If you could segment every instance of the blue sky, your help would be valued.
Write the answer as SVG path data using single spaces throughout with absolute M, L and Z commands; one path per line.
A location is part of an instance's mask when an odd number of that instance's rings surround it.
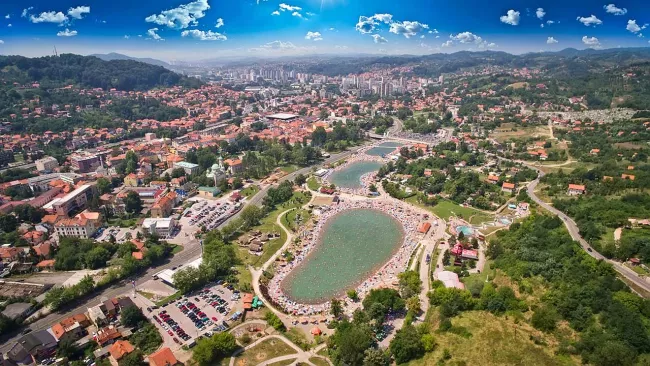
M 156 1 L 4 0 L 0 6 L 0 54 L 17 54 L 35 56 L 51 54 L 54 46 L 60 51 L 83 54 L 117 52 L 140 57 L 153 57 L 165 60 L 195 60 L 224 56 L 269 56 L 335 53 L 420 54 L 492 49 L 515 53 L 558 50 L 570 47 L 581 48 L 650 47 L 650 1 L 600 2 L 589 0 L 560 1 L 448 0 L 298 0 L 160 0 Z

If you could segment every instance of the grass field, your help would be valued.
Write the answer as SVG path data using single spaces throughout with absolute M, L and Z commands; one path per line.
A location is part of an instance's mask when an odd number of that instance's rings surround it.
M 252 197 L 260 191 L 260 187 L 256 185 L 251 185 L 251 186 L 244 188 L 246 189 L 241 190 L 241 195 L 250 198 Z
M 433 365 L 438 363 L 448 365 L 470 365 L 474 366 L 509 365 L 576 365 L 580 363 L 567 356 L 558 356 L 554 353 L 557 348 L 557 342 L 554 337 L 545 334 L 532 328 L 528 323 L 521 321 L 516 322 L 514 317 L 506 316 L 498 317 L 488 312 L 482 311 L 468 311 L 452 319 L 452 328 L 446 332 L 434 332 L 437 346 L 434 351 L 427 354 L 421 359 L 409 363 L 410 366 Z M 437 310 L 433 310 L 429 320 L 430 323 L 438 321 Z M 451 357 L 447 362 L 441 361 L 444 350 L 448 351 Z
M 259 225 L 255 226 L 250 230 L 257 230 L 268 233 L 272 232 L 276 232 L 280 233 L 280 237 L 270 241 L 264 245 L 262 254 L 259 256 L 250 254 L 247 249 L 241 249 L 238 251 L 238 255 L 243 264 L 246 265 L 260 266 L 268 260 L 276 251 L 280 249 L 286 240 L 287 236 L 283 229 L 276 224 L 277 219 L 280 214 L 288 209 L 301 207 L 303 205 L 308 202 L 308 198 L 302 192 L 296 192 L 291 200 L 283 204 L 279 205 L 264 218 Z
M 179 253 L 184 250 L 184 247 L 181 245 L 174 245 L 173 249 L 172 250 L 172 254 L 176 254 Z
M 265 361 L 282 356 L 296 353 L 297 352 L 284 342 L 278 339 L 267 339 L 251 349 L 245 351 L 235 358 L 235 366 L 250 366 L 257 365 Z
M 320 187 L 320 185 L 315 177 L 311 176 L 307 181 L 307 185 L 309 189 L 313 191 L 317 191 Z
M 282 222 L 285 227 L 295 232 L 301 224 L 304 224 L 311 216 L 307 210 L 303 209 L 297 209 L 289 212 L 282 217 Z
M 283 361 L 275 362 L 267 365 L 272 366 L 285 366 L 293 364 L 295 362 L 296 358 L 294 358 L 292 359 Z
M 426 209 L 443 219 L 446 220 L 451 216 L 455 215 L 469 221 L 473 225 L 479 224 L 493 220 L 493 215 L 488 214 L 470 207 L 463 207 L 453 202 L 446 200 L 441 200 L 434 206 L 426 206 L 418 203 L 415 196 L 406 199 L 405 201 L 409 203 Z
M 500 142 L 504 142 L 510 139 L 514 139 L 526 137 L 550 137 L 550 129 L 546 126 L 536 126 L 526 127 L 518 126 L 508 123 L 504 123 L 492 133 L 489 136 L 494 138 Z
M 300 169 L 301 168 L 296 165 L 288 165 L 280 168 L 280 169 L 288 174 L 292 173 Z
M 318 357 L 313 357 L 309 358 L 310 363 L 311 361 L 314 365 L 319 366 L 329 366 L 329 363 L 323 359 Z

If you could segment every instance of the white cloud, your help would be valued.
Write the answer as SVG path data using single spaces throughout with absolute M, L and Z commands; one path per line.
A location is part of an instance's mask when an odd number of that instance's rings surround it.
M 345 50 L 349 49 L 349 47 L 344 45 L 336 45 L 335 47 L 336 49 Z
M 607 13 L 615 15 L 624 15 L 627 13 L 627 9 L 625 8 L 619 8 L 614 5 L 616 4 L 608 4 L 603 7 L 606 11 Z
M 541 8 L 537 8 L 536 13 L 537 18 L 542 19 L 546 14 L 546 13 L 543 8 L 539 7 Z
M 633 33 L 637 33 L 644 29 L 648 27 L 648 24 L 644 24 L 643 26 L 639 26 L 636 22 L 636 20 L 628 20 L 626 28 L 629 31 Z
M 390 24 L 392 21 L 392 14 L 376 14 L 370 17 L 364 16 L 360 16 L 358 22 L 355 27 L 356 30 L 363 34 L 368 34 L 373 32 L 377 26 L 381 23 Z
M 451 40 L 449 40 L 445 42 L 442 45 L 442 47 L 446 48 L 448 47 L 452 47 L 454 44 L 455 43 Z
M 437 34 L 440 32 L 436 29 L 431 29 L 433 30 L 429 30 L 428 33 L 431 34 Z
M 330 30 L 328 31 L 336 31 L 336 29 L 332 27 L 328 29 Z
M 541 23 L 540 26 L 542 28 L 544 28 L 544 23 Z
M 385 38 L 378 34 L 373 34 L 372 37 L 375 43 L 379 44 L 380 43 L 385 43 L 389 42 Z
M 150 39 L 158 41 L 164 41 L 164 39 L 157 34 L 157 33 L 159 29 L 157 28 L 147 29 L 147 34 L 148 38 L 146 39 Z
M 279 6 L 280 10 L 283 11 L 289 11 L 293 12 L 294 11 L 298 11 L 302 10 L 302 8 L 298 6 L 293 6 L 283 3 L 282 2 Z
M 314 32 L 308 31 L 304 39 L 316 41 L 321 41 L 323 40 L 322 36 L 320 32 Z
M 317 14 L 310 12 L 306 12 L 307 17 L 308 16 L 313 16 Z
M 90 7 L 88 6 L 80 6 L 73 8 L 69 8 L 67 14 L 71 17 L 77 19 L 82 19 L 83 15 L 86 14 L 90 13 Z
M 482 38 L 470 32 L 461 32 L 463 33 L 459 33 L 456 35 L 450 35 L 450 39 L 454 41 L 457 41 L 464 44 L 469 43 L 478 43 L 482 42 Z
M 124 35 L 123 39 L 124 37 L 124 39 L 128 39 L 131 37 L 128 35 Z
M 64 23 L 68 21 L 68 17 L 64 13 L 60 12 L 51 11 L 49 12 L 43 12 L 37 16 L 31 15 L 29 20 L 33 23 L 55 23 L 59 24 Z
M 276 10 L 277 11 L 272 12 L 271 15 L 280 15 L 280 12 Z
M 249 51 L 265 51 L 272 50 L 287 51 L 294 50 L 297 48 L 293 43 L 276 40 L 265 44 L 258 47 L 249 49 Z
M 205 31 L 194 29 L 192 30 L 186 30 L 181 32 L 181 37 L 187 37 L 189 36 L 193 38 L 198 39 L 202 41 L 223 41 L 228 40 L 226 36 L 220 33 L 209 31 L 211 30 Z
M 218 18 L 215 26 L 216 28 L 220 28 L 220 27 L 224 26 L 224 22 L 222 18 Z
M 147 22 L 165 26 L 174 29 L 184 29 L 191 25 L 198 26 L 198 19 L 203 18 L 206 12 L 210 7 L 207 0 L 198 0 L 185 4 L 184 4 L 172 9 L 162 11 L 161 13 L 148 16 L 145 20 Z
M 5 17 L 5 19 L 10 19 L 11 15 L 9 14 L 8 13 Z
M 301 17 L 303 17 L 302 14 L 297 11 L 294 11 L 291 15 L 295 17 L 303 18 Z
M 6 26 L 8 27 L 12 27 L 12 24 L 10 23 Z
M 594 15 L 592 14 L 591 16 L 587 17 L 577 17 L 577 20 L 586 26 L 592 26 L 601 25 L 603 22 Z
M 75 30 L 72 30 L 72 31 L 67 28 L 63 31 L 59 31 L 57 34 L 57 36 L 62 37 L 70 37 L 75 36 L 79 33 Z
M 547 25 L 551 25 L 555 23 L 555 21 L 551 20 L 547 20 L 546 23 Z
M 512 10 L 508 10 L 506 15 L 500 17 L 500 21 L 507 24 L 515 26 L 519 24 L 520 18 L 520 12 L 510 9 Z
M 33 9 L 33 6 L 31 6 L 25 9 L 24 8 L 21 14 L 21 17 L 27 17 L 28 13 Z
M 415 21 L 407 21 L 401 22 L 395 21 L 390 24 L 389 32 L 396 34 L 401 34 L 408 38 L 417 35 L 417 33 L 421 32 L 430 27 L 426 24 Z
M 554 37 L 548 37 L 546 43 L 549 44 L 556 44 L 558 43 L 558 39 L 557 41 Z
M 597 37 L 591 37 L 583 36 L 582 39 L 583 44 L 591 48 L 593 48 L 597 49 L 601 47 L 601 45 Z
M 0 40 L 0 44 L 4 44 L 5 42 L 2 40 Z

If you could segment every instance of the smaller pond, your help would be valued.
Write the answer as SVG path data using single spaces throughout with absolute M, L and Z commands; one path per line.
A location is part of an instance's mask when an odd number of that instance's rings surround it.
M 361 176 L 367 173 L 378 171 L 383 164 L 375 161 L 358 161 L 360 162 L 355 162 L 344 168 L 335 172 L 329 177 L 329 181 L 338 187 L 350 189 L 357 189 L 362 188 L 361 181 Z
M 466 236 L 470 236 L 474 234 L 474 230 L 471 227 L 462 225 L 456 227 L 456 231 L 459 233 L 461 232 Z
M 499 221 L 504 225 L 510 225 L 511 223 L 511 221 L 510 220 L 503 218 L 505 219 L 500 219 Z
M 366 152 L 367 155 L 376 156 L 383 156 L 392 152 L 398 147 L 402 146 L 404 144 L 397 142 L 384 142 L 372 148 L 367 151 Z

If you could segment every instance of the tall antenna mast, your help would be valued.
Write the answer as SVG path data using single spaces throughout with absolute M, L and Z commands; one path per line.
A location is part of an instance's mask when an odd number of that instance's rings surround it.
M 54 50 L 53 52 L 55 57 L 58 57 L 58 53 L 55 44 L 54 46 Z

